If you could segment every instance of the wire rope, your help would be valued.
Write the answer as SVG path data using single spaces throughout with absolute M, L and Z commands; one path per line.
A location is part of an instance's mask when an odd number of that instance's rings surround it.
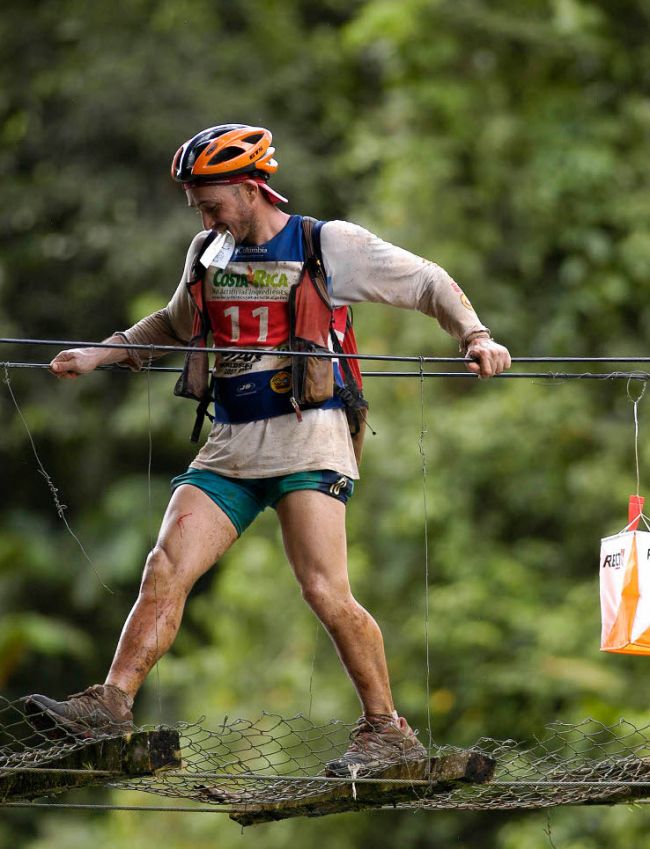
M 266 348 L 209 347 L 199 348 L 192 346 L 160 345 L 105 342 L 94 342 L 82 340 L 59 340 L 11 337 L 0 337 L 0 344 L 81 347 L 139 350 L 149 352 L 154 351 L 162 353 L 200 352 L 239 355 L 243 353 L 262 356 L 278 356 L 278 350 Z M 330 359 L 349 359 L 392 362 L 433 363 L 463 363 L 474 362 L 470 357 L 436 357 L 416 355 L 402 355 L 326 352 L 310 352 L 285 350 L 283 354 L 293 357 L 312 357 Z M 650 357 L 630 356 L 577 357 L 567 356 L 539 356 L 535 357 L 512 357 L 512 362 L 521 363 L 543 363 L 547 362 L 568 363 L 650 363 Z
M 597 380 L 627 380 L 650 381 L 650 372 L 628 372 L 617 371 L 600 373 L 580 372 L 506 372 L 493 376 L 492 380 L 497 379 L 526 379 L 559 381 L 568 379 Z M 403 371 L 361 371 L 362 377 L 367 378 L 375 378 L 379 377 L 388 378 L 466 378 L 478 380 L 478 375 L 471 372 Z M 153 366 L 149 369 L 144 368 L 139 372 L 132 372 L 126 368 L 115 365 L 98 366 L 94 371 L 110 371 L 127 375 L 150 372 L 159 373 L 172 373 L 177 374 L 183 372 L 181 367 L 169 367 Z M 32 369 L 49 370 L 49 363 L 42 363 L 0 361 L 0 365 L 8 369 Z M 452 362 L 465 363 L 470 361 L 456 359 Z

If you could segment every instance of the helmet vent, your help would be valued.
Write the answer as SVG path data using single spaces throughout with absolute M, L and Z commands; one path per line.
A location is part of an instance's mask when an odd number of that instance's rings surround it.
M 234 146 L 230 146 L 221 150 L 214 156 L 210 158 L 209 165 L 216 165 L 234 158 L 241 155 L 242 149 Z

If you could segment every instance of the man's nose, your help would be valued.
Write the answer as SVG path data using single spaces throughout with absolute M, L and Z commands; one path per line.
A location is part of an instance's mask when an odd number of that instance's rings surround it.
M 201 211 L 201 214 L 203 229 L 208 230 L 213 229 L 216 222 L 216 219 L 214 215 L 207 211 Z

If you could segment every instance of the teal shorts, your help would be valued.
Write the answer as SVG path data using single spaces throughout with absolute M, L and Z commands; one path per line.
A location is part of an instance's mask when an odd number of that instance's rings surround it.
M 338 500 L 345 504 L 353 494 L 354 482 L 345 476 L 331 470 L 308 471 L 267 478 L 229 478 L 210 471 L 194 469 L 190 467 L 186 472 L 172 479 L 171 484 L 172 490 L 186 483 L 204 491 L 227 515 L 240 535 L 267 506 L 275 507 L 283 496 L 291 492 L 303 490 L 312 490 L 321 492 Z

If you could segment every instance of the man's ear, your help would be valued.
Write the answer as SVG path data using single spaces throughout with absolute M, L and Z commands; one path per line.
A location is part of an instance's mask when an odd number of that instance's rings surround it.
M 254 181 L 250 180 L 243 183 L 242 186 L 247 198 L 250 203 L 253 203 L 258 195 L 260 194 L 260 189 L 258 185 Z

